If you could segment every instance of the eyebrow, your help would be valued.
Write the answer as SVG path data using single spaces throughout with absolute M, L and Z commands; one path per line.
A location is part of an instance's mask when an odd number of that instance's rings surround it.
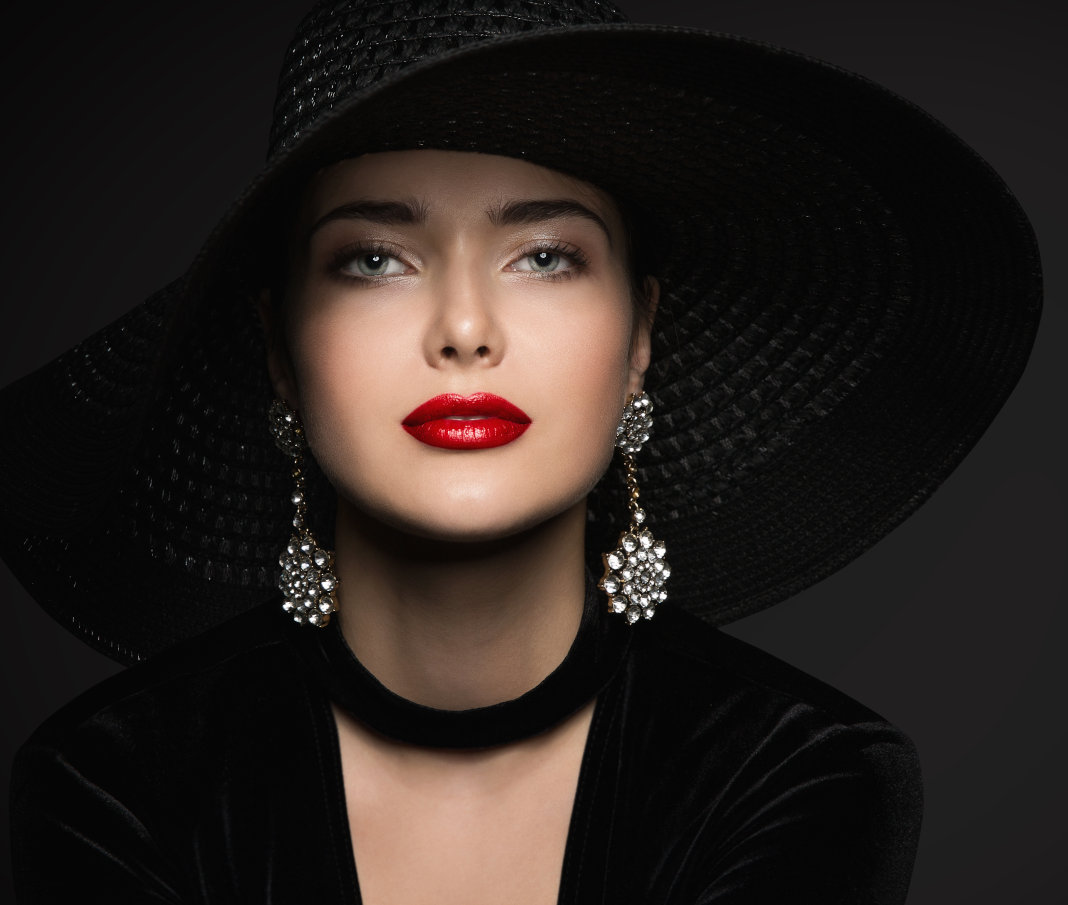
M 527 225 L 551 220 L 577 217 L 591 221 L 602 229 L 611 244 L 611 234 L 605 221 L 595 212 L 579 202 L 567 199 L 549 199 L 545 200 L 519 200 L 500 205 L 486 212 L 491 223 L 496 226 Z M 307 231 L 306 240 L 310 241 L 315 232 L 334 220 L 364 220 L 385 225 L 426 224 L 429 212 L 425 204 L 414 201 L 388 201 L 360 200 L 341 205 L 331 210 L 318 219 Z
M 311 237 L 326 224 L 336 220 L 364 220 L 385 225 L 424 224 L 428 217 L 428 211 L 425 205 L 414 201 L 385 201 L 361 200 L 344 204 L 331 210 L 318 219 L 307 231 L 306 239 L 310 241 Z
M 611 234 L 605 221 L 595 212 L 579 202 L 567 199 L 554 199 L 550 200 L 522 200 L 509 202 L 487 212 L 490 220 L 495 226 L 518 225 L 526 225 L 550 220 L 579 217 L 590 221 L 602 228 L 611 245 Z

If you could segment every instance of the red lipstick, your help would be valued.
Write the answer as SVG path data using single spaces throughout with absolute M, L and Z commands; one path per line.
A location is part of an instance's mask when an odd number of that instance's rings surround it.
M 503 398 L 490 393 L 476 393 L 466 397 L 456 394 L 442 394 L 431 399 L 419 406 L 403 419 L 402 425 L 407 432 L 420 441 L 431 446 L 447 449 L 464 450 L 483 449 L 505 445 L 515 440 L 530 426 L 531 420 L 524 412 Z

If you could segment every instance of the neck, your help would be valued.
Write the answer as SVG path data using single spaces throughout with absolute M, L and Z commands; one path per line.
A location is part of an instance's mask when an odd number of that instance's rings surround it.
M 441 542 L 411 536 L 370 520 L 343 502 L 339 502 L 336 539 L 336 571 L 339 577 L 340 627 L 347 643 L 363 665 L 391 691 L 411 701 L 444 710 L 461 710 L 486 706 L 519 697 L 544 679 L 564 658 L 578 630 L 584 598 L 585 501 L 537 527 L 508 538 L 482 543 Z

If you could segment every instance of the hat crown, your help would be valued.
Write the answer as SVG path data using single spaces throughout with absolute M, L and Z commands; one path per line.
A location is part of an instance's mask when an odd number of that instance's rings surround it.
M 322 0 L 301 22 L 284 58 L 276 96 L 267 157 L 290 148 L 313 123 L 351 95 L 402 68 L 453 49 L 500 36 L 568 26 L 627 22 L 626 15 L 606 0 L 406 0 L 391 3 L 379 0 Z

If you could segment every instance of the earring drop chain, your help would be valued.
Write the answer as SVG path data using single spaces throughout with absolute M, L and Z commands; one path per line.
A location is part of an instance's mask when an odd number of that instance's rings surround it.
M 337 612 L 337 578 L 333 571 L 334 553 L 320 547 L 306 523 L 307 511 L 304 459 L 305 439 L 300 419 L 282 400 L 275 400 L 270 409 L 271 428 L 279 448 L 292 458 L 292 477 L 295 485 L 290 499 L 295 508 L 292 524 L 295 531 L 278 560 L 281 570 L 277 586 L 284 596 L 282 607 L 297 623 L 323 627 L 329 624 L 332 614 Z
M 598 586 L 608 595 L 608 612 L 623 615 L 629 625 L 642 618 L 651 619 L 658 605 L 668 598 L 663 586 L 672 573 L 666 559 L 666 544 L 656 539 L 648 528 L 641 528 L 647 515 L 641 506 L 635 455 L 648 440 L 651 427 L 652 402 L 645 392 L 628 397 L 617 431 L 616 445 L 623 450 L 623 463 L 630 523 L 627 530 L 621 534 L 616 549 L 603 555 L 605 573 Z
M 644 522 L 646 515 L 639 503 L 640 491 L 637 481 L 637 467 L 634 454 L 629 452 L 624 452 L 623 458 L 628 499 L 628 505 L 631 515 L 631 527 L 633 528 Z
M 305 486 L 303 470 L 303 455 L 295 457 L 291 475 L 293 479 L 295 488 L 291 498 L 295 506 L 295 512 L 292 524 L 299 531 L 305 528 L 306 509 Z

